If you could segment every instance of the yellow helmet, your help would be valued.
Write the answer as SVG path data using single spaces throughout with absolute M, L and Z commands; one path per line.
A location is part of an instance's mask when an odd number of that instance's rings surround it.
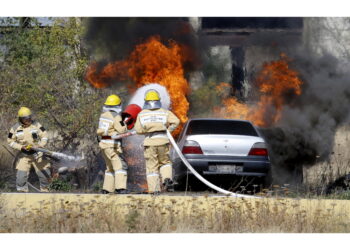
M 148 90 L 150 91 L 146 92 L 145 97 L 145 101 L 158 101 L 160 100 L 159 93 L 157 91 L 153 90 Z
M 105 103 L 103 104 L 110 106 L 116 106 L 121 104 L 121 100 L 119 96 L 117 95 L 112 95 L 108 96 Z
M 30 109 L 26 107 L 21 107 L 18 112 L 18 117 L 20 118 L 32 116 L 30 115 L 32 114 Z

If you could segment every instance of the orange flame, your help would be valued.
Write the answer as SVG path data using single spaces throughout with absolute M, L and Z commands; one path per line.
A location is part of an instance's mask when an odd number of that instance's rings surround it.
M 224 97 L 222 102 L 222 106 L 225 108 L 214 107 L 214 113 L 221 117 L 235 119 L 247 119 L 247 116 L 249 111 L 249 107 L 245 104 L 241 103 L 234 97 L 227 97 L 228 93 L 230 93 L 232 88 L 231 84 L 225 83 L 220 83 L 216 88 L 217 93 L 218 92 L 219 96 Z
M 121 80 L 125 80 L 129 78 L 135 83 L 137 88 L 150 83 L 158 83 L 166 88 L 169 93 L 171 100 L 171 107 L 173 111 L 179 118 L 182 124 L 188 120 L 187 113 L 189 108 L 189 104 L 186 97 L 189 91 L 189 84 L 184 76 L 183 64 L 188 59 L 185 55 L 187 47 L 178 45 L 175 41 L 170 41 L 168 46 L 164 45 L 157 36 L 149 38 L 145 43 L 138 45 L 130 55 L 128 59 L 124 61 L 118 61 L 107 65 L 99 72 L 98 72 L 96 63 L 91 64 L 87 70 L 86 78 L 94 87 L 99 88 L 107 87 L 112 81 Z M 174 133 L 176 136 L 181 130 L 181 126 Z M 130 90 L 135 90 L 131 86 Z
M 108 86 L 113 83 L 112 81 L 116 79 L 121 80 L 126 80 L 127 78 L 126 74 L 125 73 L 127 70 L 127 63 L 123 61 L 118 61 L 116 62 L 110 63 L 103 67 L 102 71 L 98 71 L 98 67 L 97 63 L 93 63 L 87 68 L 87 72 L 85 76 L 87 81 L 91 83 L 95 88 L 104 88 Z
M 189 90 L 189 84 L 184 77 L 184 73 L 183 64 L 185 60 L 180 46 L 173 41 L 170 42 L 170 46 L 168 47 L 161 43 L 159 37 L 151 37 L 148 42 L 137 46 L 135 50 L 132 53 L 129 59 L 129 75 L 136 83 L 138 88 L 148 83 L 158 83 L 166 88 L 171 98 L 172 105 L 172 109 L 177 116 L 178 116 L 182 123 L 186 122 L 188 118 L 187 113 L 189 108 L 189 104 L 186 98 Z
M 300 95 L 303 82 L 300 80 L 299 75 L 296 71 L 290 69 L 289 64 L 290 60 L 285 54 L 281 54 L 280 60 L 270 62 L 264 64 L 262 69 L 258 74 L 256 81 L 258 87 L 261 95 L 257 104 L 252 106 L 241 103 L 234 97 L 224 99 L 223 102 L 224 109 L 215 108 L 213 111 L 219 113 L 222 117 L 234 119 L 243 119 L 252 121 L 255 125 L 265 127 L 271 126 L 280 120 L 281 117 L 282 107 L 287 104 L 289 98 Z M 217 89 L 220 93 L 226 85 L 223 83 Z

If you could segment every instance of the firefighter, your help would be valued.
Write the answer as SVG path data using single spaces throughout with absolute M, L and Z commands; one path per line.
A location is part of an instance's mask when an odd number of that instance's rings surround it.
M 14 125 L 10 130 L 7 141 L 10 147 L 22 152 L 21 156 L 16 166 L 17 171 L 16 178 L 16 189 L 20 192 L 28 192 L 28 178 L 31 167 L 33 166 L 40 182 L 40 190 L 43 192 L 48 192 L 48 187 L 51 176 L 50 166 L 50 162 L 44 158 L 42 153 L 34 151 L 31 147 L 43 147 L 47 144 L 48 140 L 47 132 L 43 126 L 38 122 L 32 120 L 32 113 L 30 109 L 26 107 L 21 107 L 18 112 L 18 116 L 19 122 Z
M 127 168 L 126 164 L 121 157 L 122 149 L 121 140 L 114 140 L 112 136 L 127 132 L 127 126 L 123 121 L 121 115 L 122 110 L 120 97 L 117 95 L 109 95 L 104 104 L 101 115 L 99 119 L 99 125 L 97 131 L 97 133 L 101 138 L 99 145 L 102 151 L 103 158 L 105 159 L 106 165 L 106 169 L 105 173 L 102 193 L 106 194 L 108 193 L 127 194 Z
M 171 111 L 161 108 L 161 103 L 159 93 L 153 89 L 146 92 L 145 97 L 145 103 L 142 111 L 138 115 L 137 120 L 135 125 L 135 129 L 138 134 L 145 134 L 144 147 L 144 155 L 146 167 L 147 180 L 149 193 L 154 194 L 159 194 L 161 190 L 160 183 L 160 176 L 163 187 L 167 191 L 174 191 L 172 166 L 169 153 L 170 147 L 169 140 L 166 134 L 167 129 L 171 132 L 175 130 L 178 125 L 179 125 L 180 121 Z

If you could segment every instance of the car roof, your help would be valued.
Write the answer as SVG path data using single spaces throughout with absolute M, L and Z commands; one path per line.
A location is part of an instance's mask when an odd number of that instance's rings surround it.
M 200 121 L 203 120 L 207 121 L 205 120 L 212 121 L 238 121 L 251 123 L 251 122 L 247 120 L 235 119 L 218 118 L 217 118 L 191 118 L 187 121 L 198 121 L 196 120 Z
M 194 121 L 235 121 L 244 122 L 251 125 L 255 130 L 260 138 L 261 137 L 262 137 L 259 131 L 258 132 L 259 127 L 256 127 L 251 121 L 247 120 L 236 119 L 218 118 L 189 118 L 184 128 L 184 131 L 188 129 L 189 127 L 189 122 Z

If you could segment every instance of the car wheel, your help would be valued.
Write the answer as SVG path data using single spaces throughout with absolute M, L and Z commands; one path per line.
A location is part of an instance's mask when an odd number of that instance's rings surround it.
M 186 188 L 186 177 L 184 178 L 176 179 L 175 181 L 175 185 L 174 187 L 176 191 L 184 191 Z

